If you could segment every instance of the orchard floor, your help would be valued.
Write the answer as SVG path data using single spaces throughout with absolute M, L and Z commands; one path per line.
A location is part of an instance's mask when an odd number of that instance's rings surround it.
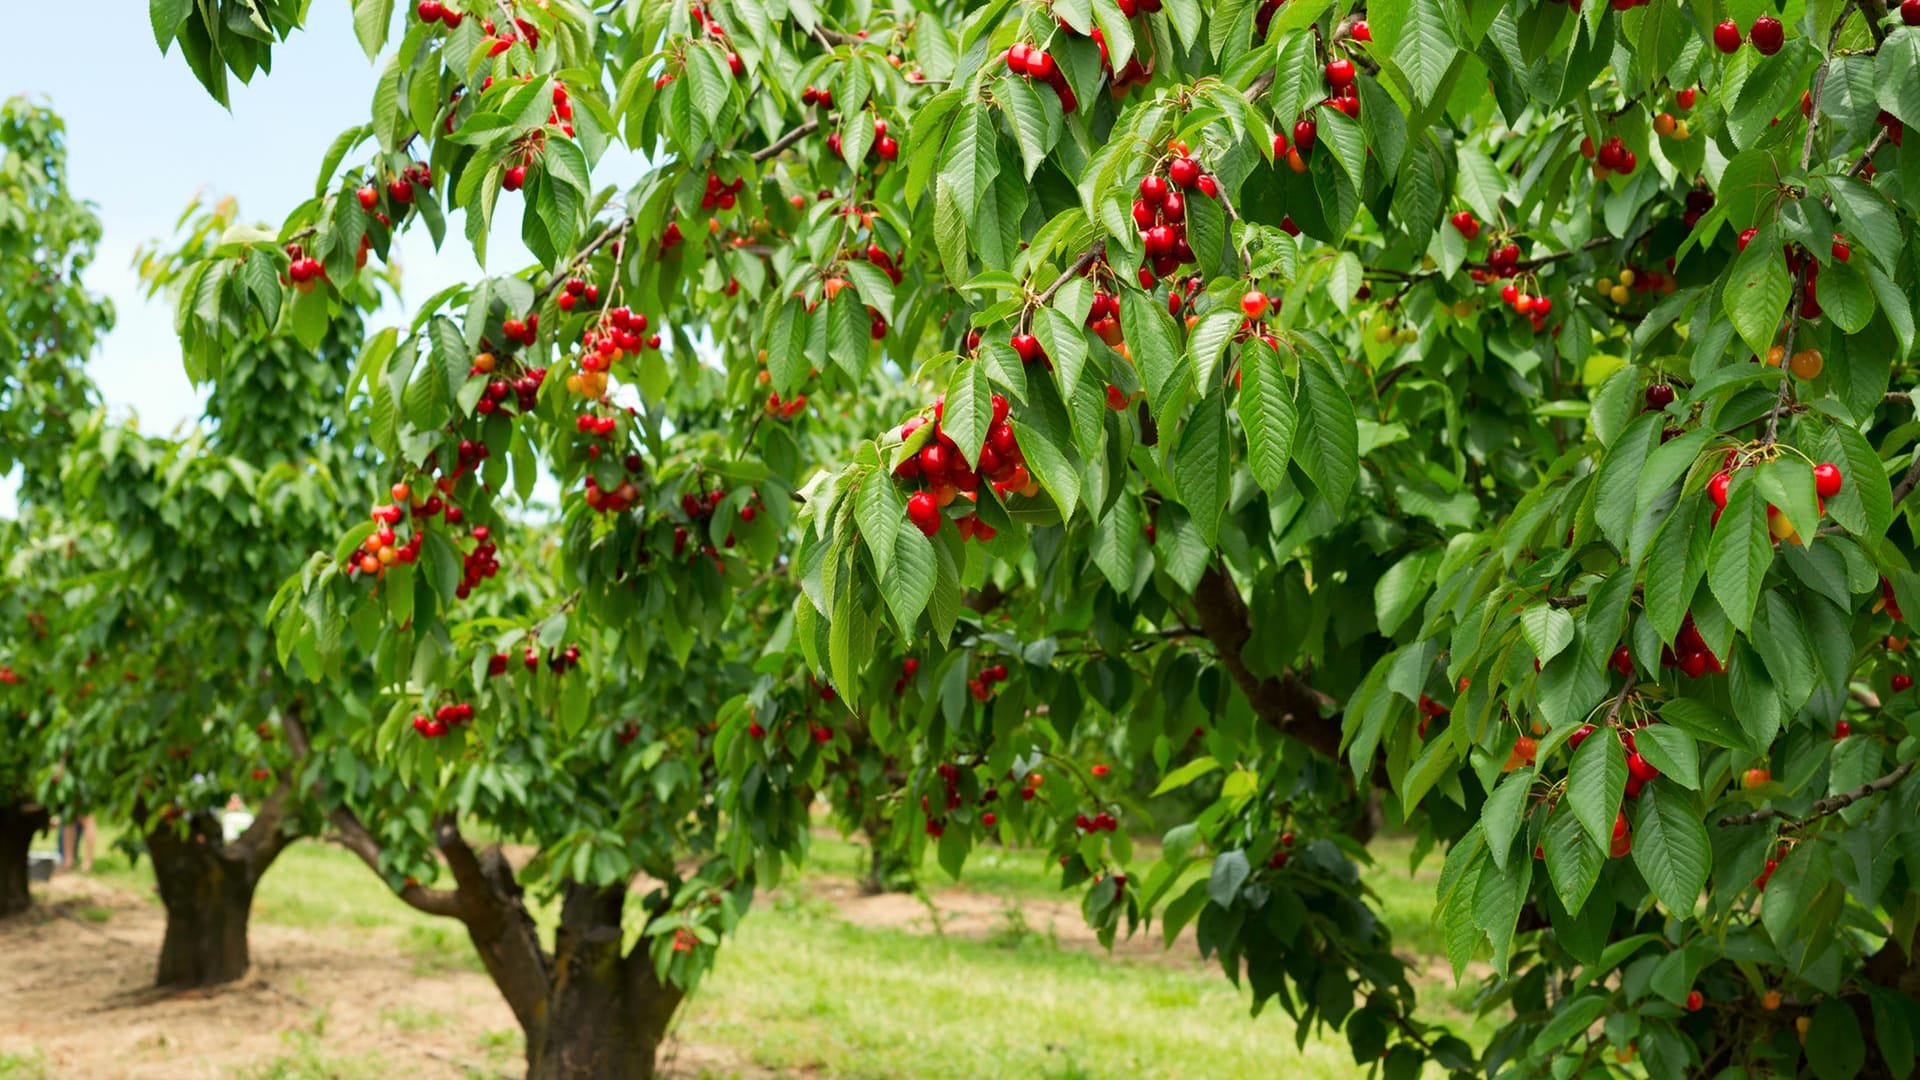
M 1250 1019 L 1244 995 L 1198 958 L 1189 939 L 1163 951 L 1157 929 L 1104 952 L 1088 934 L 1074 904 L 1061 900 L 1034 852 L 984 851 L 971 860 L 964 890 L 927 866 L 928 896 L 861 896 L 852 884 L 858 849 L 823 837 L 807 874 L 762 899 L 680 1018 L 663 1059 L 668 1077 L 849 1077 L 1218 1077 L 1272 1075 L 1281 1067 L 1301 1080 L 1355 1075 L 1344 1041 L 1311 1040 L 1297 1050 L 1291 1025 L 1277 1009 Z M 64 875 L 37 890 L 32 912 L 0 924 L 0 1080 L 226 1080 L 512 1077 L 522 1072 L 520 1034 L 457 926 L 407 909 L 346 853 L 321 843 L 292 847 L 262 883 L 253 914 L 253 969 L 243 983 L 205 993 L 166 994 L 149 987 L 164 920 L 147 868 L 103 851 L 93 876 Z M 1387 844 L 1370 882 L 1411 953 L 1434 944 L 1426 920 L 1436 867 L 1407 874 L 1404 845 Z M 1475 979 L 1458 989 L 1448 979 L 1421 987 L 1427 1011 L 1462 1024 Z

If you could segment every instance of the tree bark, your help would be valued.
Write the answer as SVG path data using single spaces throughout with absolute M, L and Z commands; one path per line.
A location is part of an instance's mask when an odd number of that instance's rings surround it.
M 629 891 L 624 885 L 600 888 L 567 883 L 552 954 L 543 947 L 513 871 L 497 844 L 473 850 L 449 818 L 436 824 L 436 841 L 457 886 L 453 891 L 406 884 L 397 895 L 419 911 L 461 920 L 487 971 L 523 1028 L 529 1080 L 649 1080 L 656 1074 L 658 1050 L 685 992 L 656 979 L 646 938 L 623 954 L 622 912 Z M 341 843 L 381 873 L 381 849 L 371 833 L 349 809 L 339 807 L 331 815 Z
M 0 804 L 0 918 L 22 913 L 31 905 L 29 865 L 28 859 L 32 838 L 49 824 L 49 815 L 45 808 L 27 801 L 14 801 Z
M 212 813 L 193 814 L 185 836 L 171 823 L 161 823 L 148 834 L 148 848 L 167 918 L 156 978 L 158 986 L 184 988 L 212 986 L 240 980 L 250 967 L 248 933 L 251 905 L 258 882 L 277 857 L 296 837 L 281 830 L 291 793 L 290 783 L 284 782 L 261 806 L 251 827 L 231 844 L 224 844 L 220 822 Z
M 643 940 L 630 953 L 622 954 L 621 914 L 628 890 L 624 887 L 599 888 L 569 884 L 555 941 L 554 975 L 544 1025 L 527 1033 L 529 1080 L 648 1080 L 655 1075 L 658 1050 L 683 994 L 657 980 Z

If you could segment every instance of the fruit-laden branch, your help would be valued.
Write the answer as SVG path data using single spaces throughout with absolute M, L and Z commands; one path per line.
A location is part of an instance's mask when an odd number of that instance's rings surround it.
M 546 299 L 559 289 L 578 267 L 585 264 L 600 248 L 625 232 L 634 224 L 635 219 L 630 214 L 611 225 L 568 261 L 561 271 L 555 273 L 545 286 L 537 292 L 532 307 L 536 311 Z
M 1805 815 L 1797 819 L 1791 819 L 1783 812 L 1771 807 L 1721 818 L 1716 823 L 1722 827 L 1750 824 L 1773 818 L 1788 819 L 1790 826 L 1804 826 L 1822 817 L 1836 813 L 1863 799 L 1891 788 L 1914 771 L 1914 762 L 1908 762 L 1886 775 L 1851 790 L 1824 798 L 1812 804 Z
M 1209 566 L 1194 589 L 1194 601 L 1200 627 L 1218 652 L 1222 663 L 1262 720 L 1330 758 L 1339 759 L 1342 725 L 1340 714 L 1321 715 L 1328 700 L 1290 669 L 1278 677 L 1261 678 L 1248 669 L 1242 651 L 1252 632 L 1249 611 L 1233 579 L 1217 563 Z

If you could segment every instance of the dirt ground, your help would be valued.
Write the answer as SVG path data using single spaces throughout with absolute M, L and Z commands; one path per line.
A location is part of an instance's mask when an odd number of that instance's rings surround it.
M 356 1057 L 376 1055 L 413 1076 L 435 1078 L 497 1073 L 518 1058 L 517 1036 L 500 1053 L 489 1054 L 477 1040 L 485 1032 L 515 1033 L 513 1017 L 484 976 L 468 972 L 421 974 L 400 947 L 367 947 L 384 932 L 371 929 L 322 934 L 256 923 L 250 937 L 255 966 L 243 983 L 207 992 L 167 993 L 150 986 L 165 919 L 157 905 L 100 881 L 68 876 L 56 879 L 40 904 L 24 916 L 0 923 L 0 1053 L 24 1054 L 52 1080 L 229 1078 L 252 1067 L 266 1072 L 276 1058 L 298 1058 L 303 1047 L 318 1042 L 325 1057 L 352 1046 Z M 432 1011 L 452 1012 L 455 1021 L 436 1025 Z
M 10 1053 L 29 1063 L 23 1075 L 54 1080 L 185 1080 L 312 1076 L 315 1063 L 348 1060 L 353 1075 L 392 1072 L 429 1080 L 478 1076 L 518 1077 L 523 1066 L 514 1018 L 484 975 L 468 970 L 424 970 L 393 930 L 381 928 L 298 929 L 256 921 L 251 932 L 254 968 L 242 983 L 206 992 L 169 993 L 150 986 L 165 921 L 159 905 L 114 883 L 65 875 L 55 880 L 27 915 L 0 922 L 0 1077 Z M 1017 928 L 1074 948 L 1100 948 L 1071 903 L 1026 900 L 1014 920 L 1004 898 L 947 888 L 931 894 L 940 933 L 981 939 Z M 855 925 L 914 933 L 935 933 L 936 916 L 923 899 L 906 895 L 863 896 L 848 882 L 816 879 L 808 884 L 809 900 L 827 903 Z M 712 1049 L 678 1042 L 661 1054 L 671 1077 L 761 1077 L 764 1071 Z M 1116 952 L 1164 963 L 1197 964 L 1192 948 L 1160 949 L 1157 934 L 1117 942 Z

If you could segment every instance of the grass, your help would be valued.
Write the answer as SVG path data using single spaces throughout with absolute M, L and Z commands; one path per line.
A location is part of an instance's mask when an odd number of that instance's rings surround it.
M 44 1080 L 48 1075 L 43 1057 L 38 1052 L 18 1053 L 0 1052 L 0 1080 Z
M 777 1073 L 876 1078 L 919 1076 L 1069 1078 L 1269 1075 L 1280 1062 L 1299 1080 L 1356 1076 L 1343 1036 L 1316 1036 L 1297 1049 L 1293 1024 L 1276 1008 L 1251 1018 L 1248 995 L 1198 958 L 1189 939 L 1175 945 L 1172 958 L 1113 955 L 1057 940 L 1035 903 L 1076 901 L 1058 890 L 1057 872 L 1038 851 L 977 849 L 957 885 L 930 858 L 919 871 L 929 893 L 960 887 L 1004 902 L 1004 912 L 984 938 L 962 938 L 852 925 L 806 885 L 826 880 L 853 881 L 867 860 L 861 845 L 821 834 L 797 880 L 761 899 L 676 1022 L 676 1039 L 700 1050 L 700 1059 L 746 1062 Z M 461 927 L 405 907 L 349 853 L 311 841 L 292 846 L 259 885 L 254 920 L 320 932 L 376 932 L 363 947 L 398 948 L 422 977 L 483 970 Z M 1366 881 L 1403 954 L 1436 952 L 1441 946 L 1429 922 L 1437 861 L 1410 872 L 1411 841 L 1389 838 L 1376 843 Z M 243 1080 L 387 1076 L 391 1061 L 352 1054 L 312 1028 L 291 1030 L 285 1052 L 241 1075 Z M 1446 1020 L 1473 1042 L 1491 1031 L 1469 1015 L 1477 979 L 1457 987 L 1449 980 L 1420 985 L 1423 1014 Z M 474 1032 L 474 1055 L 507 1070 L 517 1068 L 522 1048 L 517 1030 Z M 116 852 L 98 860 L 95 872 L 157 902 L 147 868 Z M 402 1036 L 449 1022 L 441 1012 L 388 1009 L 383 1024 Z M 0 1080 L 39 1080 L 33 1060 L 0 1058 Z M 550 931 L 552 907 L 534 903 L 534 916 Z

